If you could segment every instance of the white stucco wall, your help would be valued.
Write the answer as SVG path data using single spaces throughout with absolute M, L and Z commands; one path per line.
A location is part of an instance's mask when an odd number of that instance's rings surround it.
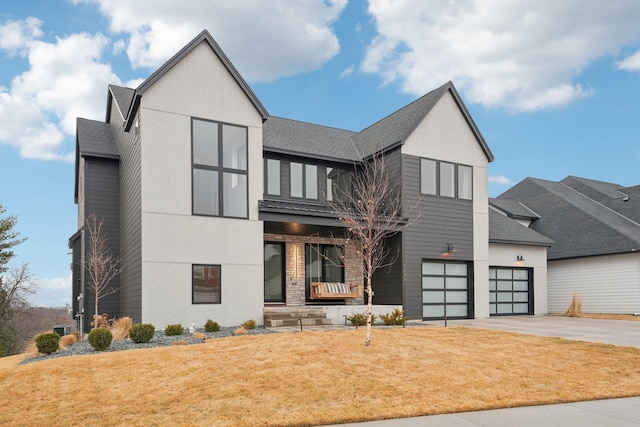
M 548 289 L 549 313 L 563 313 L 569 308 L 574 291 L 583 298 L 583 311 L 587 313 L 610 313 L 627 314 L 640 313 L 640 252 L 624 254 L 554 261 L 548 262 Z
M 494 267 L 521 268 L 533 268 L 534 292 L 534 315 L 542 315 L 548 313 L 547 292 L 547 247 L 541 246 L 528 246 L 507 244 L 489 243 L 489 266 Z M 523 261 L 517 261 L 517 255 L 522 255 Z M 487 289 L 487 301 L 489 293 Z
M 447 93 L 442 97 L 423 121 L 406 141 L 402 148 L 402 153 L 422 157 L 466 165 L 473 167 L 473 238 L 474 252 L 473 256 L 474 270 L 474 294 L 475 318 L 489 317 L 488 273 L 489 261 L 488 234 L 488 160 L 485 154 L 451 94 Z
M 258 219 L 258 201 L 262 195 L 262 119 L 252 104 L 206 43 L 202 43 L 144 93 L 140 107 L 141 153 L 142 233 L 142 320 L 161 328 L 171 323 L 182 323 L 184 327 L 194 323 L 200 327 L 209 317 L 222 325 L 236 325 L 251 318 L 261 323 L 263 302 L 263 225 Z M 248 196 L 249 219 L 235 219 L 192 215 L 191 117 L 196 117 L 248 127 Z M 221 304 L 191 304 L 192 264 L 221 264 Z

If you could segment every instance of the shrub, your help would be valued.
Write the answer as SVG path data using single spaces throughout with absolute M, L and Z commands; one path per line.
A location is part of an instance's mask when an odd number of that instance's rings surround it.
M 165 327 L 165 335 L 168 336 L 174 336 L 181 335 L 184 333 L 184 329 L 182 325 L 180 324 L 172 324 Z
M 205 330 L 205 332 L 210 332 L 208 333 L 217 332 L 221 330 L 220 325 L 216 322 L 210 319 L 208 319 L 204 326 Z
M 389 313 L 380 315 L 381 320 L 383 321 L 385 325 L 401 325 L 405 323 L 409 318 L 405 315 L 405 311 L 396 308 Z
M 131 327 L 129 332 L 129 336 L 132 341 L 137 344 L 142 343 L 146 343 L 150 341 L 153 337 L 155 332 L 155 327 L 151 324 L 136 324 Z
M 110 346 L 113 339 L 113 335 L 110 330 L 103 328 L 95 328 L 90 331 L 87 339 L 89 343 L 95 350 L 100 351 L 104 351 Z
M 60 336 L 56 333 L 51 332 L 41 334 L 36 337 L 35 341 L 38 352 L 46 355 L 50 355 L 58 350 L 60 340 Z
M 347 317 L 347 319 L 351 324 L 353 326 L 362 326 L 366 325 L 367 318 L 367 314 L 366 312 L 364 313 L 355 313 L 351 316 Z M 371 321 L 372 325 L 374 322 L 375 324 L 376 316 L 372 314 Z
M 257 325 L 255 320 L 251 319 L 249 320 L 248 320 L 243 323 L 242 323 L 241 327 L 248 330 L 251 329 L 256 329 L 256 327 Z

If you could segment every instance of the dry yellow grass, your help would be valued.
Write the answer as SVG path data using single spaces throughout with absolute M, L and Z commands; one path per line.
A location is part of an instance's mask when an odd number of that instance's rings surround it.
M 625 314 L 611 314 L 589 313 L 582 313 L 577 317 L 588 318 L 600 319 L 611 320 L 621 320 L 640 321 L 640 316 L 629 315 Z
M 0 395 L 0 425 L 198 425 L 239 426 L 316 425 L 494 408 L 640 395 L 640 349 L 462 327 L 375 329 L 371 347 L 364 347 L 362 330 L 254 335 L 208 340 L 205 344 L 67 357 L 17 366 L 13 363 L 0 363 L 0 385 L 5 392 Z

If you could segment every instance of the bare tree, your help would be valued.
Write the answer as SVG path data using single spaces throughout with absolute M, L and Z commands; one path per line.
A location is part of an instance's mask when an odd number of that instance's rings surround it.
M 351 182 L 351 191 L 338 188 L 332 189 L 334 194 L 333 200 L 328 201 L 330 208 L 347 228 L 348 238 L 343 246 L 351 245 L 364 263 L 363 275 L 366 282 L 365 291 L 368 297 L 365 347 L 371 343 L 371 325 L 374 293 L 372 281 L 375 271 L 394 262 L 396 257 L 389 259 L 390 249 L 385 241 L 400 231 L 407 223 L 408 210 L 403 211 L 403 204 L 400 177 L 394 178 L 390 176 L 386 166 L 384 153 L 380 152 L 364 163 L 360 169 L 356 171 Z M 416 205 L 407 209 L 412 210 Z
M 119 273 L 120 269 L 119 265 L 120 263 L 119 259 L 112 254 L 107 244 L 107 240 L 102 233 L 103 220 L 97 221 L 95 214 L 91 213 L 85 221 L 86 239 L 87 248 L 83 265 L 89 277 L 87 287 L 94 293 L 95 303 L 95 310 L 94 321 L 99 315 L 99 300 L 118 291 L 118 287 L 111 286 L 111 282 Z
M 34 294 L 37 288 L 37 284 L 29 270 L 27 263 L 23 263 L 21 267 L 8 270 L 8 273 L 0 278 L 0 356 L 15 354 L 22 344 L 24 337 L 21 332 L 25 325 L 23 316 L 30 308 L 27 298 L 28 295 Z

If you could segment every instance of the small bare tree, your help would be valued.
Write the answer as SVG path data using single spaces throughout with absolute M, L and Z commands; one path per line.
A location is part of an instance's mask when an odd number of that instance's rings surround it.
M 335 187 L 333 200 L 327 201 L 331 209 L 337 216 L 340 222 L 346 226 L 349 237 L 343 246 L 351 245 L 364 264 L 363 275 L 366 282 L 365 291 L 368 297 L 365 347 L 371 343 L 371 325 L 374 293 L 372 281 L 375 271 L 393 263 L 397 257 L 389 259 L 390 249 L 385 242 L 407 225 L 409 212 L 418 205 L 403 207 L 400 176 L 396 180 L 390 176 L 386 166 L 384 153 L 380 152 L 364 163 L 360 169 L 356 171 L 351 182 L 351 192 Z
M 24 263 L 18 268 L 9 269 L 6 275 L 0 277 L 0 357 L 5 355 L 16 354 L 20 347 L 24 338 L 22 330 L 32 319 L 23 319 L 23 316 L 31 308 L 27 300 L 28 295 L 34 294 L 37 288 L 37 284 L 29 270 L 27 263 Z
M 91 213 L 85 221 L 86 239 L 87 248 L 83 265 L 89 276 L 89 280 L 87 286 L 94 294 L 95 302 L 95 309 L 94 322 L 99 314 L 99 300 L 118 291 L 117 287 L 111 286 L 111 281 L 119 274 L 120 268 L 119 269 L 120 260 L 111 253 L 107 244 L 107 240 L 102 233 L 103 220 L 97 221 L 95 214 Z

